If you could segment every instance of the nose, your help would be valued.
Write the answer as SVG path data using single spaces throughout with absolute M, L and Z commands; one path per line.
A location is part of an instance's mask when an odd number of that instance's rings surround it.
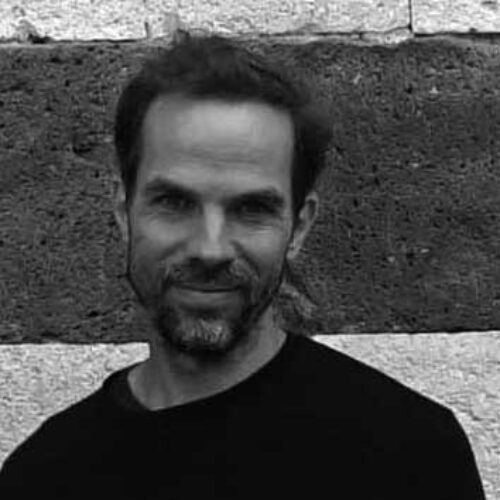
M 228 227 L 222 210 L 217 207 L 209 207 L 200 216 L 199 221 L 193 225 L 189 246 L 189 257 L 201 260 L 208 264 L 215 264 L 234 259 L 234 250 L 232 245 Z

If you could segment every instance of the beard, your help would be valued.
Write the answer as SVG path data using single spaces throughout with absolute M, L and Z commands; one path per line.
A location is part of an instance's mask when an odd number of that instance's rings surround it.
M 217 359 L 227 354 L 247 339 L 259 320 L 270 306 L 279 289 L 283 279 L 286 266 L 284 256 L 273 266 L 265 280 L 261 279 L 257 271 L 245 262 L 234 262 L 208 267 L 199 262 L 195 265 L 174 265 L 169 268 L 163 267 L 152 269 L 146 257 L 135 256 L 129 247 L 127 262 L 127 277 L 141 304 L 148 312 L 153 325 L 161 340 L 179 352 L 203 359 Z M 209 307 L 183 306 L 168 300 L 170 287 L 177 284 L 188 283 L 202 285 L 238 287 L 238 302 L 225 308 Z

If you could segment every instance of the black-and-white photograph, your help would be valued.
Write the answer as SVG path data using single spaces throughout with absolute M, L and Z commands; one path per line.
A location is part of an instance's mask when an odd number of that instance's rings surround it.
M 500 498 L 500 1 L 474 0 L 0 0 L 0 499 L 5 500 L 255 500 L 304 498 L 350 500 L 496 500 Z

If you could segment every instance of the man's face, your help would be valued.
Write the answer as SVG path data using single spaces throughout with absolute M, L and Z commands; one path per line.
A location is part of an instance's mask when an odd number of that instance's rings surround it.
M 147 112 L 143 126 L 142 160 L 138 173 L 135 195 L 127 216 L 128 262 L 128 277 L 141 303 L 149 312 L 162 339 L 178 350 L 196 355 L 226 353 L 247 336 L 268 308 L 281 283 L 288 244 L 293 237 L 291 202 L 291 169 L 293 149 L 293 125 L 288 115 L 267 105 L 250 102 L 231 103 L 217 100 L 193 100 L 176 96 L 166 96 L 155 101 Z

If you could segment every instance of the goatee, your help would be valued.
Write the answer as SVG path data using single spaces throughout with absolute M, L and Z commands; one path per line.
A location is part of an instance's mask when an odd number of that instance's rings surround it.
M 191 268 L 186 265 L 154 270 L 139 260 L 127 258 L 127 277 L 141 304 L 149 313 L 152 324 L 162 341 L 178 351 L 193 356 L 210 359 L 220 357 L 225 355 L 247 339 L 259 320 L 270 306 L 280 287 L 287 264 L 284 259 L 272 270 L 265 283 L 259 282 L 259 273 L 246 263 L 233 262 L 225 265 L 207 267 L 200 264 Z M 237 306 L 225 308 L 198 308 L 194 305 L 187 308 L 168 300 L 169 289 L 177 283 L 187 283 L 238 286 L 239 300 Z M 129 257 L 133 255 L 129 246 Z

